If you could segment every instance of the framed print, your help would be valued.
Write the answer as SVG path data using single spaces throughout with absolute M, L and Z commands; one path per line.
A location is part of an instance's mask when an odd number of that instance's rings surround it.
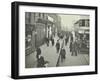
M 71 5 L 42 3 L 21 2 L 12 2 L 12 48 L 11 71 L 11 77 L 15 79 L 35 78 L 48 77 L 66 76 L 77 75 L 93 74 L 97 74 L 97 7 L 95 6 L 91 6 Z

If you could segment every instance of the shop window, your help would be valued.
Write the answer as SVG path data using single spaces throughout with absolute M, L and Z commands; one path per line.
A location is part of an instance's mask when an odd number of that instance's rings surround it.
M 79 21 L 79 26 L 82 26 L 82 20 Z
M 82 26 L 85 26 L 85 20 L 82 20 Z

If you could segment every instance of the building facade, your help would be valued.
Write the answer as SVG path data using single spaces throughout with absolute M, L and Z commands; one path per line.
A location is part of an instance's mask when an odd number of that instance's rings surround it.
M 48 23 L 48 26 L 51 32 L 50 31 L 50 35 L 54 35 L 55 37 L 55 34 L 61 31 L 61 19 L 59 15 L 54 13 L 51 14 L 51 13 L 46 14 L 48 15 L 48 21 L 52 23 Z
M 61 21 L 57 18 L 60 17 L 56 14 L 41 13 L 37 13 L 27 12 L 25 14 L 25 49 L 26 55 L 27 55 L 35 51 L 36 48 L 44 44 L 45 40 L 45 38 L 49 38 L 53 35 L 55 34 L 56 30 L 58 30 L 58 28 L 61 29 L 59 27 L 61 26 L 57 24 L 61 23 L 59 22 Z
M 26 12 L 25 15 L 25 30 L 26 28 L 25 33 L 26 35 L 25 36 L 26 40 L 25 38 L 26 41 L 25 46 L 26 46 L 26 50 L 24 51 L 26 51 L 26 55 L 32 53 L 34 50 L 35 52 L 35 49 L 44 43 L 44 39 L 46 35 L 46 28 L 45 30 L 46 26 L 46 21 L 47 15 L 43 13 L 38 13 Z
M 90 23 L 89 19 L 82 19 L 78 20 L 74 25 L 76 33 L 77 32 L 81 35 L 83 35 L 80 37 L 84 37 L 82 36 L 87 34 L 88 35 L 89 35 L 89 26 L 90 28 L 89 21 Z M 89 38 L 90 37 L 88 37 L 88 38 Z

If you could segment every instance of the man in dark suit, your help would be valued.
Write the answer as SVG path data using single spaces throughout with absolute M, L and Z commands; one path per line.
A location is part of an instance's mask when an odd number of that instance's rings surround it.
M 78 45 L 76 40 L 72 42 L 72 57 L 73 55 L 77 56 L 78 50 Z
M 54 39 L 53 38 L 51 39 L 52 45 L 53 47 L 54 45 Z
M 63 62 L 65 60 L 66 56 L 66 52 L 64 48 L 62 48 L 60 52 L 61 58 L 61 62 Z
M 58 39 L 56 45 L 57 53 L 58 53 L 60 48 L 60 44 Z

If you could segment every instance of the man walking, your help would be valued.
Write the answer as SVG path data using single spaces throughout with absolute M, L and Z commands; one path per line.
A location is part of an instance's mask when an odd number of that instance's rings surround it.
M 73 43 L 72 41 L 72 57 L 73 55 L 77 56 L 78 51 L 78 47 L 76 39 Z
M 65 45 L 67 45 L 69 39 L 68 35 L 65 39 Z
M 51 39 L 52 45 L 53 47 L 54 45 L 54 38 Z
M 57 40 L 56 46 L 57 54 L 59 52 L 60 46 L 59 40 Z
M 72 51 L 72 41 L 70 41 L 70 47 L 69 45 L 70 51 L 71 53 Z
M 76 39 L 74 43 L 75 49 L 75 56 L 77 56 L 78 52 L 78 44 Z
M 66 52 L 64 48 L 62 48 L 60 52 L 61 60 L 62 63 L 65 59 L 66 57 Z

